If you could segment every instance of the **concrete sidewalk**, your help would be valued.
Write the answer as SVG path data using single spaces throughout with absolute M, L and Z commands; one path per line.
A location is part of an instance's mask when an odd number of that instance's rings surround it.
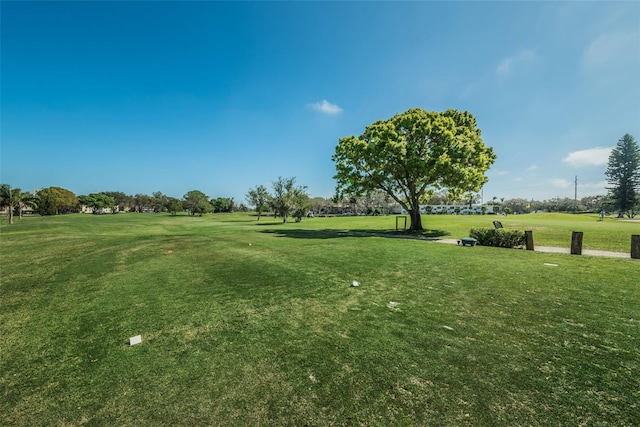
M 460 239 L 426 237 L 405 235 L 395 235 L 383 233 L 363 232 L 344 230 L 339 230 L 337 234 L 344 236 L 359 236 L 386 237 L 408 239 L 424 240 L 438 243 L 453 244 L 457 244 Z M 607 257 L 616 258 L 627 258 L 631 259 L 630 253 L 617 252 L 594 250 L 583 249 L 582 255 Z M 559 253 L 570 254 L 570 248 L 553 247 L 543 246 L 534 246 L 536 252 L 553 253 Z
M 617 258 L 631 258 L 630 253 L 615 252 L 607 251 L 594 250 L 582 249 L 582 255 L 597 256 Z M 535 246 L 534 249 L 536 252 L 555 253 L 559 253 L 570 254 L 570 248 L 553 247 L 543 246 Z M 457 244 L 459 239 L 434 239 L 433 242 L 452 244 Z

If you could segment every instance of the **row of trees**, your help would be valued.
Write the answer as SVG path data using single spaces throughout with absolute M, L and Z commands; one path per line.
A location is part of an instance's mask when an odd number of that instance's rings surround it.
M 386 120 L 379 120 L 366 127 L 363 135 L 340 138 L 333 157 L 336 167 L 336 199 L 352 200 L 384 197 L 395 202 L 408 212 L 411 218 L 410 231 L 422 231 L 420 205 L 427 204 L 435 195 L 445 193 L 449 200 L 468 200 L 469 205 L 487 179 L 485 173 L 497 158 L 491 147 L 485 146 L 474 116 L 469 113 L 450 109 L 443 112 L 431 112 L 420 109 L 411 109 Z M 625 134 L 610 154 L 606 177 L 610 185 L 608 197 L 598 201 L 589 199 L 588 204 L 600 203 L 633 217 L 638 209 L 638 193 L 640 189 L 640 149 L 631 135 Z M 245 199 L 258 210 L 258 220 L 265 209 L 271 209 L 285 221 L 290 214 L 300 220 L 309 208 L 310 201 L 305 187 L 295 186 L 295 178 L 279 178 L 273 185 L 273 195 L 262 185 L 249 191 Z M 211 200 L 201 192 L 194 189 L 179 200 L 155 193 L 150 202 L 141 195 L 133 196 L 136 212 L 145 211 L 145 206 L 152 205 L 155 212 L 164 209 L 175 213 L 181 207 L 194 215 L 214 211 L 233 210 L 233 200 Z M 72 209 L 80 203 L 71 192 L 55 187 L 50 187 L 37 194 L 39 212 L 49 214 Z M 83 200 L 96 207 L 111 204 L 126 205 L 121 193 L 100 193 L 103 195 L 89 195 Z M 22 209 L 32 196 L 14 191 L 3 186 L 1 203 Z M 531 202 L 519 201 L 507 209 L 517 212 L 526 206 L 529 211 L 537 210 Z M 541 208 L 547 210 L 565 210 L 561 206 L 565 199 L 551 199 L 555 205 Z M 503 198 L 500 207 L 506 210 Z M 578 209 L 574 200 L 573 209 Z
M 246 195 L 246 200 L 250 205 L 255 207 L 259 219 L 265 211 L 272 211 L 274 215 L 282 218 L 283 222 L 286 222 L 289 216 L 293 216 L 297 221 L 301 221 L 307 214 L 311 206 L 311 201 L 306 186 L 296 186 L 295 182 L 297 178 L 293 177 L 286 178 L 280 177 L 272 183 L 273 191 L 271 194 L 264 185 L 259 185 L 252 189 L 250 189 Z
M 24 192 L 19 188 L 13 188 L 7 184 L 0 184 L 0 207 L 8 208 L 9 222 L 13 224 L 13 217 L 16 212 L 21 218 L 23 211 L 28 209 L 42 215 L 53 215 L 65 213 L 79 212 L 82 207 L 88 208 L 95 212 L 102 212 L 106 211 L 115 212 L 170 212 L 174 215 L 180 212 L 186 211 L 193 215 L 200 215 L 210 212 L 231 212 L 235 210 L 249 210 L 245 205 L 236 206 L 233 198 L 222 197 L 210 198 L 200 190 L 191 190 L 179 199 L 156 192 L 151 195 L 137 194 L 133 196 L 127 195 L 121 192 L 103 192 L 77 196 L 72 192 L 66 189 L 58 187 L 50 187 L 39 190 L 35 194 Z
M 194 216 L 209 213 L 243 211 L 249 211 L 245 204 L 236 205 L 234 198 L 222 197 L 211 198 L 201 191 L 197 190 L 189 191 L 180 199 L 168 196 L 158 191 L 149 196 L 144 194 L 128 195 L 122 192 L 103 192 L 77 196 L 69 190 L 59 187 L 50 187 L 42 189 L 33 194 L 6 184 L 0 184 L 0 207 L 9 209 L 9 222 L 13 224 L 13 214 L 17 213 L 22 217 L 23 210 L 28 209 L 42 215 L 53 215 L 78 212 L 84 207 L 96 212 L 169 212 L 175 215 L 179 212 L 185 211 Z M 291 215 L 299 221 L 306 215 L 312 205 L 306 186 L 297 186 L 295 177 L 287 178 L 279 177 L 273 184 L 272 194 L 263 186 L 258 186 L 247 194 L 247 199 L 256 209 L 260 218 L 261 213 L 267 210 L 282 218 L 284 223 Z
M 181 199 L 167 196 L 160 192 L 155 192 L 150 196 L 139 194 L 128 196 L 120 192 L 106 192 L 77 196 L 67 190 L 57 187 L 51 187 L 38 191 L 36 195 L 3 184 L 0 188 L 0 206 L 9 208 L 9 222 L 13 223 L 13 214 L 21 215 L 26 208 L 44 215 L 77 212 L 82 205 L 96 211 L 169 212 L 175 215 L 180 212 L 186 211 L 193 215 L 200 215 L 211 212 L 229 212 L 250 210 L 243 204 L 237 205 L 232 198 L 220 197 L 210 199 L 207 195 L 197 190 L 190 191 Z M 258 214 L 258 219 L 267 211 L 281 217 L 284 221 L 291 216 L 300 220 L 310 212 L 321 213 L 364 214 L 368 215 L 398 213 L 400 205 L 383 192 L 375 190 L 360 197 L 342 198 L 309 197 L 305 187 L 295 186 L 295 178 L 279 178 L 273 185 L 273 194 L 263 185 L 256 186 L 247 193 L 246 201 Z M 542 201 L 519 198 L 508 199 L 495 197 L 486 204 L 494 206 L 494 212 L 523 214 L 537 211 L 560 212 L 618 212 L 617 205 L 611 195 L 586 196 L 576 202 L 573 198 L 554 198 Z M 437 205 L 453 204 L 447 193 L 436 193 L 427 203 Z M 633 213 L 640 211 L 640 194 L 636 194 L 636 202 L 632 209 Z M 476 194 L 471 200 L 464 200 L 464 203 L 477 203 L 479 198 Z

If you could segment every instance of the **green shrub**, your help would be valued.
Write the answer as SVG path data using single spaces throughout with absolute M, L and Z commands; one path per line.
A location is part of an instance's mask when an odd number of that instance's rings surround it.
M 478 240 L 478 244 L 484 246 L 489 246 L 511 248 L 525 245 L 526 240 L 525 233 L 521 231 L 490 228 L 472 228 L 470 231 L 470 236 Z

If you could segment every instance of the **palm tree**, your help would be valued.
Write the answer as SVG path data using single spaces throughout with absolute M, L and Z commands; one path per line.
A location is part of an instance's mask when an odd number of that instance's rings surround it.
M 16 188 L 12 189 L 10 185 L 6 184 L 0 184 L 0 206 L 9 208 L 9 224 L 13 224 L 14 211 L 17 209 L 19 214 L 19 218 L 22 219 L 22 213 L 24 208 L 28 206 L 35 206 L 37 201 L 36 197 L 29 192 L 23 193 L 20 188 Z
M 32 207 L 36 209 L 38 198 L 29 192 L 21 193 L 20 189 L 16 189 L 16 194 L 14 194 L 14 200 L 16 200 L 19 214 L 19 219 L 22 219 L 23 210 L 27 207 Z
M 4 207 L 8 207 L 9 211 L 9 224 L 13 224 L 13 216 L 14 210 L 17 205 L 14 195 L 16 191 L 21 191 L 18 189 L 11 189 L 11 186 L 7 184 L 0 184 L 0 206 L 4 208 Z

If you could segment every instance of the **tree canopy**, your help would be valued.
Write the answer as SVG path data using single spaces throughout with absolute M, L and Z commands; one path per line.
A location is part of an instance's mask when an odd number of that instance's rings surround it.
M 474 116 L 469 113 L 450 109 L 443 112 L 431 112 L 420 109 L 411 109 L 386 120 L 379 120 L 368 126 L 360 137 L 351 136 L 340 138 L 333 157 L 336 166 L 337 196 L 349 194 L 359 196 L 377 189 L 383 191 L 402 206 L 411 216 L 411 231 L 422 231 L 419 204 L 425 201 L 427 195 L 446 188 L 450 194 L 459 197 L 466 192 L 477 192 L 487 180 L 485 173 L 497 158 L 492 149 L 484 144 Z
M 259 185 L 252 189 L 249 190 L 246 196 L 246 200 L 250 205 L 254 206 L 258 215 L 258 221 L 259 221 L 263 211 L 268 205 L 270 198 L 270 196 L 266 187 L 262 185 Z
M 273 194 L 270 199 L 270 203 L 275 212 L 286 222 L 289 215 L 293 216 L 299 221 L 307 214 L 309 206 L 309 199 L 306 186 L 295 186 L 296 177 L 287 178 L 279 177 L 277 181 L 273 182 Z
M 212 206 L 209 202 L 208 196 L 202 192 L 198 190 L 193 190 L 186 193 L 183 197 L 183 207 L 191 213 L 191 215 L 197 215 L 201 216 L 205 213 L 212 211 Z
M 608 188 L 614 206 L 618 211 L 621 216 L 623 212 L 629 212 L 629 216 L 634 217 L 634 207 L 637 203 L 637 194 L 640 190 L 640 148 L 637 143 L 631 135 L 625 134 L 619 141 L 609 156 L 608 167 L 605 173 L 608 183 L 612 186 Z
M 80 204 L 93 208 L 95 213 L 96 209 L 97 210 L 108 208 L 114 210 L 115 208 L 115 203 L 114 198 L 104 193 L 90 193 L 92 194 L 78 196 L 78 200 Z
M 174 216 L 179 212 L 183 210 L 183 202 L 180 200 L 176 198 L 172 197 L 168 197 L 167 203 L 166 207 L 169 212 Z
M 58 187 L 48 187 L 37 192 L 38 202 L 38 212 L 42 215 L 53 215 L 61 213 L 73 212 L 78 207 L 78 199 L 74 193 L 66 189 Z
M 233 198 L 223 197 L 212 198 L 210 202 L 214 213 L 224 213 L 233 212 L 235 205 Z
M 11 186 L 7 184 L 0 184 L 0 207 L 7 207 L 9 215 L 9 224 L 13 224 L 13 217 L 14 211 L 17 207 L 19 209 L 25 198 L 28 197 L 28 193 L 22 193 L 21 189 L 17 188 L 11 188 Z

